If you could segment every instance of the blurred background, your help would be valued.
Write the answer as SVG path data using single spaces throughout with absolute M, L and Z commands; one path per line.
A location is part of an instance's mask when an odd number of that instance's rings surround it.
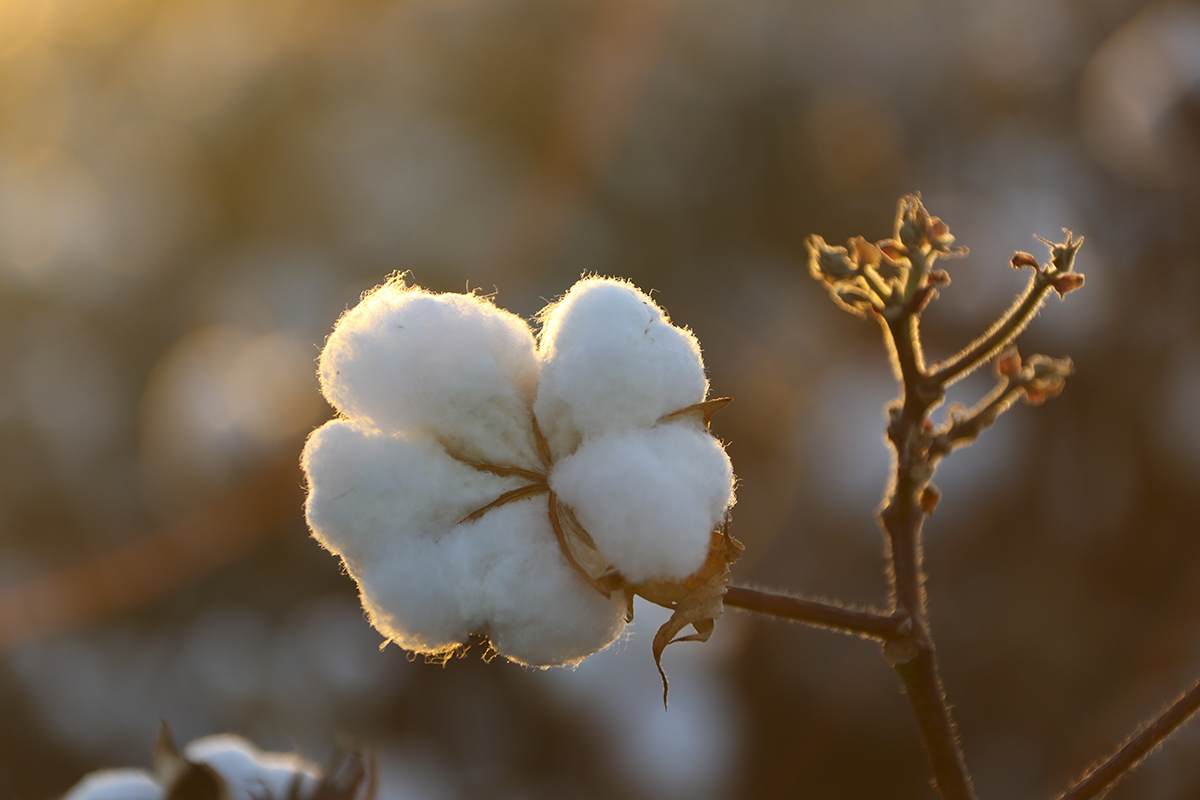
M 1072 357 L 1078 370 L 1063 395 L 1040 408 L 1018 406 L 938 472 L 944 500 L 927 526 L 929 589 L 945 680 L 983 798 L 1050 797 L 1200 674 L 1200 264 L 1200 3 L 1115 0 L 401 0 L 0 0 L 0 744 L 0 797 L 50 799 L 99 766 L 145 766 L 160 718 L 183 740 L 226 730 L 324 761 L 339 744 L 368 744 L 379 757 L 386 798 L 931 798 L 927 772 L 901 686 L 875 647 L 864 641 L 730 611 L 709 644 L 670 647 L 671 711 L 663 713 L 649 642 L 662 614 L 642 607 L 630 638 L 572 671 L 535 672 L 470 653 L 441 667 L 409 660 L 365 624 L 350 578 L 306 535 L 298 457 L 306 433 L 332 414 L 317 391 L 314 359 L 338 315 L 393 270 L 435 290 L 496 292 L 497 304 L 528 317 L 587 271 L 625 276 L 649 291 L 703 342 L 714 394 L 736 399 L 715 421 L 741 479 L 733 531 L 748 547 L 734 580 L 874 606 L 887 602 L 874 514 L 888 473 L 881 407 L 895 392 L 875 325 L 840 313 L 806 272 L 805 236 L 886 238 L 898 196 L 916 190 L 971 251 L 924 320 L 928 355 L 942 358 L 982 332 L 1028 279 L 1006 266 L 1014 249 L 1046 255 L 1032 235 L 1082 234 L 1086 290 L 1049 302 L 1022 341 L 1022 352 Z M 1200 796 L 1200 725 L 1192 725 L 1110 796 L 1170 799 Z M 984 373 L 957 386 L 952 399 L 970 403 L 990 387 Z

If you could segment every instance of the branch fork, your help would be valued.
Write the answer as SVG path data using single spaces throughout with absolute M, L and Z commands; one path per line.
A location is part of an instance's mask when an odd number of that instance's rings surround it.
M 850 609 L 837 604 L 730 586 L 724 604 L 877 640 L 907 689 L 940 800 L 973 800 L 976 796 L 940 677 L 935 643 L 928 620 L 923 567 L 922 526 L 941 496 L 931 481 L 940 459 L 971 443 L 1019 398 L 1034 406 L 1060 394 L 1074 369 L 1071 360 L 1035 355 L 1022 361 L 1013 343 L 1037 312 L 1050 290 L 1062 297 L 1084 285 L 1084 276 L 1074 271 L 1075 258 L 1083 240 L 1064 229 L 1066 240 L 1057 244 L 1038 237 L 1050 250 L 1049 262 L 1041 263 L 1032 255 L 1018 250 L 1010 261 L 1012 268 L 1033 270 L 1025 290 L 984 334 L 949 358 L 926 367 L 919 334 L 919 315 L 951 279 L 944 270 L 932 268 L 937 258 L 964 256 L 967 249 L 955 246 L 946 223 L 928 213 L 917 195 L 901 198 L 892 237 L 872 244 L 856 236 L 844 246 L 831 246 L 815 234 L 808 241 L 810 274 L 826 285 L 835 303 L 852 314 L 879 320 L 902 394 L 888 408 L 887 439 L 896 456 L 892 486 L 877 517 L 888 549 L 891 602 L 888 611 Z M 1199 682 L 1057 799 L 1090 800 L 1101 796 L 1200 708 Z M 970 409 L 952 405 L 940 427 L 929 416 L 943 402 L 947 387 L 994 358 L 996 386 Z

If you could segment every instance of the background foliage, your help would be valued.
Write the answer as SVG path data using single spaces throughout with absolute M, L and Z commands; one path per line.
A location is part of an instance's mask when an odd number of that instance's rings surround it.
M 948 265 L 954 281 L 924 320 L 930 358 L 951 353 L 1003 309 L 1025 281 L 1006 261 L 1064 226 L 1086 236 L 1087 290 L 1035 320 L 1022 349 L 1071 356 L 1078 371 L 1062 396 L 1034 413 L 1019 408 L 938 473 L 944 500 L 926 529 L 932 612 L 946 681 L 982 797 L 1048 796 L 1199 674 L 1200 547 L 1193 508 L 1200 475 L 1200 285 L 1194 230 L 1200 206 L 1200 7 L 1193 2 L 792 0 L 407 0 L 15 0 L 0 5 L 0 339 L 0 796 L 50 797 L 98 765 L 145 765 L 160 716 L 181 739 L 232 729 L 268 747 L 327 757 L 338 733 L 377 745 L 390 797 L 929 797 L 925 764 L 895 676 L 870 644 L 730 612 L 708 645 L 668 650 L 673 705 L 664 716 L 648 641 L 659 620 L 646 608 L 632 640 L 570 672 L 539 673 L 470 656 L 436 669 L 378 649 L 347 579 L 305 533 L 297 458 L 305 434 L 329 414 L 317 392 L 313 360 L 338 314 L 394 269 L 435 290 L 496 289 L 500 306 L 528 315 L 587 271 L 624 275 L 648 290 L 704 343 L 714 391 L 737 399 L 715 422 L 742 480 L 733 531 L 748 546 L 734 579 L 877 605 L 884 600 L 874 511 L 887 473 L 880 407 L 894 390 L 875 326 L 847 319 L 805 274 L 805 235 L 886 237 L 896 196 L 916 189 L 973 255 Z M 1110 796 L 1184 798 L 1200 794 L 1200 730 L 1188 729 Z M 979 395 L 984 379 L 963 381 L 962 400 Z

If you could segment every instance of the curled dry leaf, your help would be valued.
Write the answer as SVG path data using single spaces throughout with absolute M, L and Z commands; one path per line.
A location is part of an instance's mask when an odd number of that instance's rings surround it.
M 723 613 L 723 601 L 730 575 L 730 566 L 741 556 L 744 546 L 729 534 L 728 517 L 721 528 L 713 532 L 707 559 L 699 571 L 681 581 L 675 582 L 660 581 L 643 583 L 632 587 L 635 593 L 656 604 L 671 609 L 673 613 L 670 619 L 660 627 L 653 640 L 653 653 L 663 684 L 664 708 L 667 703 L 669 684 L 661 663 L 662 655 L 667 645 L 676 642 L 689 641 L 706 642 L 711 635 L 716 621 Z M 696 633 L 684 636 L 676 636 L 690 623 Z

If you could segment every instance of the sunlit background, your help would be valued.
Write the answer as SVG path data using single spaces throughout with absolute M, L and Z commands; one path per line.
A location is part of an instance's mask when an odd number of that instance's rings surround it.
M 1200 4 L 1117 0 L 0 0 L 0 710 L 0 797 L 52 798 L 98 766 L 145 766 L 160 718 L 183 740 L 226 730 L 324 761 L 342 744 L 369 744 L 380 762 L 385 798 L 930 798 L 927 773 L 899 682 L 870 643 L 729 612 L 709 644 L 669 648 L 671 711 L 663 713 L 649 639 L 662 617 L 643 607 L 631 638 L 573 671 L 535 672 L 471 654 L 442 668 L 408 660 L 363 621 L 350 578 L 305 533 L 298 456 L 306 433 L 332 413 L 317 391 L 314 360 L 337 315 L 393 270 L 437 291 L 495 290 L 499 305 L 528 316 L 587 271 L 625 276 L 649 291 L 703 342 L 714 392 L 736 400 L 715 422 L 742 480 L 733 530 L 748 546 L 734 579 L 870 605 L 885 602 L 880 536 L 871 517 L 888 472 L 880 407 L 894 392 L 875 326 L 840 313 L 805 272 L 805 235 L 886 237 L 898 195 L 915 189 L 972 251 L 925 320 L 931 357 L 945 356 L 981 331 L 1024 284 L 1007 259 L 1068 227 L 1088 239 L 1079 259 L 1087 289 L 1049 304 L 1024 338 L 1023 351 L 1072 356 L 1079 372 L 1061 397 L 1036 410 L 1021 405 L 938 474 L 945 499 L 927 527 L 932 618 L 970 764 L 984 798 L 1050 797 L 1200 672 Z M 1179 799 L 1200 796 L 1200 725 L 1186 730 L 1111 797 Z M 964 382 L 955 399 L 970 402 L 989 387 L 985 374 Z

